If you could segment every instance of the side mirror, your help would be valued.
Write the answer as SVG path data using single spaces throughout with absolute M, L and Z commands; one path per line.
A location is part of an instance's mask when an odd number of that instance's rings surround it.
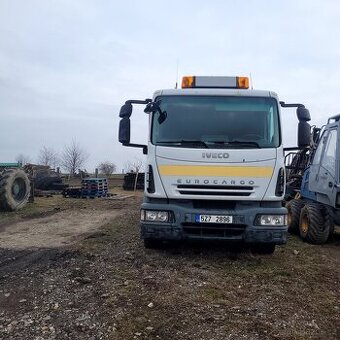
M 310 124 L 305 121 L 300 121 L 298 124 L 298 147 L 301 148 L 307 147 L 310 145 L 311 139 L 311 128 Z
M 123 144 L 129 144 L 130 142 L 130 119 L 126 117 L 125 117 L 121 119 L 119 125 L 119 142 Z
M 311 116 L 310 115 L 309 110 L 303 107 L 299 106 L 296 111 L 297 117 L 299 121 L 304 121 L 306 122 L 311 120 Z
M 132 112 L 132 105 L 131 103 L 127 103 L 123 105 L 120 110 L 119 116 L 122 118 L 126 117 L 129 118 L 131 116 Z

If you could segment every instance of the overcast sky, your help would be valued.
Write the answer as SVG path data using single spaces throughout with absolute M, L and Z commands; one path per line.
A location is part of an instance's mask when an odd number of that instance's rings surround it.
M 313 124 L 321 125 L 328 116 L 340 113 L 339 97 L 340 79 L 340 1 L 312 1 L 308 0 L 280 1 L 230 1 L 224 0 L 196 1 L 150 1 L 20 0 L 0 0 L 0 162 L 13 161 L 21 152 L 36 162 L 41 146 L 51 147 L 59 152 L 74 139 L 91 155 L 85 167 L 90 172 L 103 160 L 115 162 L 120 172 L 127 160 L 143 157 L 140 149 L 124 148 L 117 141 L 119 107 L 128 99 L 143 99 L 151 97 L 154 90 L 174 87 L 176 80 L 176 65 L 179 64 L 179 75 L 252 75 L 255 89 L 273 90 L 278 93 L 280 100 L 303 103 L 310 109 Z M 140 110 L 136 110 L 132 118 L 132 138 L 134 142 L 145 143 L 147 132 L 147 116 Z M 297 119 L 293 110 L 283 110 L 284 145 L 291 146 L 295 143 Z

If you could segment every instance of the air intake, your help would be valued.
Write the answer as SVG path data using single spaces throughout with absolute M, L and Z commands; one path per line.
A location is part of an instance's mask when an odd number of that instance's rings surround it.
M 223 186 L 215 185 L 217 186 L 211 185 L 177 185 L 178 192 L 182 195 L 199 195 L 222 196 L 240 196 L 238 197 L 250 196 L 254 192 L 254 188 L 251 186 Z

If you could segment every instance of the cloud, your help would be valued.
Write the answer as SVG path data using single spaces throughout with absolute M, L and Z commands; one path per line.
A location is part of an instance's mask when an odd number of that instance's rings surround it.
M 2 145 L 0 155 L 1 161 L 12 161 L 21 151 L 35 158 L 43 144 L 59 150 L 74 137 L 91 154 L 87 167 L 91 170 L 101 161 L 108 158 L 122 168 L 128 158 L 142 157 L 141 151 L 121 147 L 117 141 L 118 113 L 120 105 L 130 98 L 143 99 L 152 96 L 153 91 L 162 88 L 173 88 L 176 81 L 176 64 L 179 63 L 179 74 L 222 75 L 252 75 L 255 88 L 272 90 L 278 93 L 281 100 L 303 102 L 310 109 L 314 123 L 323 124 L 328 116 L 338 112 L 337 91 L 339 87 L 340 71 L 339 63 L 340 47 L 336 42 L 340 32 L 338 21 L 340 5 L 337 1 L 287 1 L 283 2 L 257 1 L 238 2 L 232 1 L 174 1 L 166 3 L 157 1 L 131 1 L 127 2 L 97 1 L 7 1 L 0 3 L 0 112 L 1 118 L 0 133 Z M 132 116 L 133 138 L 139 142 L 147 141 L 147 118 L 140 108 Z M 284 143 L 290 146 L 295 143 L 297 121 L 293 111 L 283 111 Z

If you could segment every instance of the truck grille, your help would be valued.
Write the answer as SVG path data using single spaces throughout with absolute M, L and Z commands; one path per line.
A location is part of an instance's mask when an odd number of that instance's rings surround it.
M 246 225 L 240 224 L 211 224 L 189 223 L 183 223 L 183 230 L 187 235 L 199 237 L 219 237 L 226 238 L 235 236 L 239 236 L 243 234 L 246 227 Z
M 177 185 L 178 192 L 182 195 L 203 195 L 226 196 L 250 196 L 254 192 L 254 188 L 251 186 L 232 186 L 210 185 Z

